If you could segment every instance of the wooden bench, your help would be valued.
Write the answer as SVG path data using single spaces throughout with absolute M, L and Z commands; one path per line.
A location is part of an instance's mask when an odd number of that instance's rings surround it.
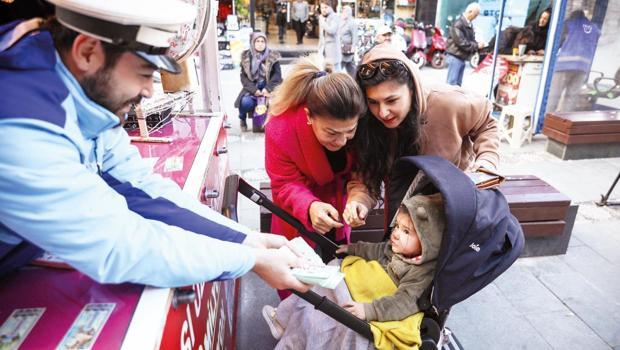
M 613 110 L 609 111 L 554 112 L 546 115 L 543 128 L 543 132 L 548 138 L 546 150 L 562 159 L 576 159 L 620 157 L 620 112 Z
M 526 240 L 525 248 L 522 257 L 564 254 L 568 246 L 578 207 L 577 205 L 571 205 L 571 200 L 552 186 L 534 176 L 528 175 L 507 176 L 505 181 L 499 188 L 506 198 L 511 212 L 521 224 Z M 376 208 L 371 211 L 364 226 L 353 229 L 351 236 L 352 241 L 365 241 L 378 242 L 382 240 L 384 233 L 384 217 L 382 208 Z M 261 232 L 270 232 L 271 220 L 271 213 L 261 206 L 260 217 Z M 262 192 L 271 197 L 270 183 L 262 183 L 260 187 Z
M 517 219 L 521 225 L 526 239 L 525 247 L 522 256 L 539 256 L 563 254 L 566 252 L 572 231 L 578 207 L 577 205 L 571 205 L 571 199 L 550 185 L 537 177 L 529 175 L 514 175 L 506 177 L 506 181 L 499 188 L 506 198 L 511 212 Z

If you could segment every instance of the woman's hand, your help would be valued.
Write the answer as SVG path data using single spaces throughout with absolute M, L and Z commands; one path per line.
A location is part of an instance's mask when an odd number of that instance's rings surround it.
M 343 303 L 342 307 L 346 309 L 346 310 L 362 320 L 366 320 L 366 317 L 364 309 L 364 305 L 361 303 L 353 301 Z
M 331 205 L 323 202 L 315 201 L 310 206 L 309 211 L 309 215 L 312 225 L 314 229 L 317 233 L 324 234 L 328 232 L 334 228 L 342 228 L 344 225 L 338 221 L 339 217 L 338 211 Z
M 255 96 L 259 97 L 263 95 L 262 90 L 258 90 L 258 88 L 254 94 Z
M 365 220 L 368 214 L 369 210 L 365 205 L 355 200 L 352 200 L 347 203 L 343 212 L 343 218 L 345 222 L 352 227 L 356 227 L 364 225 L 366 223 Z
M 268 98 L 270 97 L 270 94 L 268 90 L 267 89 L 263 89 L 262 92 L 262 96 L 264 96 Z
M 347 252 L 348 246 L 349 245 L 344 244 L 342 245 L 340 245 L 338 249 L 335 252 L 336 254 L 345 253 Z

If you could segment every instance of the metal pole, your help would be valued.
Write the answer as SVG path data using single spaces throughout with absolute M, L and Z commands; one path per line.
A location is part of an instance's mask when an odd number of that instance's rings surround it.
M 255 0 L 250 0 L 250 6 L 249 10 L 250 22 L 252 30 L 255 31 Z
M 501 39 L 501 33 L 505 8 L 506 0 L 502 0 L 499 16 L 499 20 L 498 27 L 496 31 L 496 37 L 493 54 L 492 71 L 491 78 L 491 82 L 488 95 L 487 96 L 490 101 L 494 100 L 493 92 L 495 83 L 495 74 L 497 61 L 497 57 L 499 48 L 499 43 Z

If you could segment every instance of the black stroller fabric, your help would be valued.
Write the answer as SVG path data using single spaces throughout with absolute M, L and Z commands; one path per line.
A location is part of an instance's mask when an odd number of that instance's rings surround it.
M 508 268 L 518 258 L 524 247 L 524 238 L 522 230 L 516 218 L 510 213 L 506 199 L 499 190 L 478 190 L 469 177 L 451 163 L 439 157 L 431 156 L 400 157 L 395 163 L 390 176 L 387 197 L 388 223 L 391 221 L 401 201 L 419 170 L 424 172 L 433 192 L 440 191 L 443 197 L 447 222 L 438 258 L 431 299 L 432 304 L 440 311 L 446 310 L 475 293 L 491 282 Z M 427 192 L 428 186 L 421 189 L 417 187 L 416 192 Z

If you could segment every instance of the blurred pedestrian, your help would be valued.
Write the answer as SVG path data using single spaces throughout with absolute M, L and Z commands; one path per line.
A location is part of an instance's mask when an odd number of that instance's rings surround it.
M 455 21 L 450 29 L 447 44 L 447 59 L 448 67 L 447 84 L 462 86 L 463 75 L 465 67 L 465 62 L 479 49 L 485 47 L 484 43 L 476 43 L 474 30 L 472 22 L 480 13 L 480 5 L 474 2 L 469 4 L 463 14 Z
M 303 43 L 303 38 L 305 31 L 305 24 L 308 19 L 309 14 L 309 10 L 308 3 L 302 0 L 295 0 L 292 4 L 291 17 L 293 28 L 297 35 L 297 44 L 299 45 Z
M 583 10 L 575 10 L 569 17 L 565 24 L 563 33 L 561 39 L 548 100 L 547 111 L 571 111 L 575 109 L 578 95 L 581 87 L 586 80 L 590 71 L 591 65 L 597 46 L 598 40 L 601 34 L 600 29 L 592 22 L 587 18 Z
M 287 19 L 288 12 L 287 11 L 287 6 L 286 2 L 281 2 L 278 7 L 278 11 L 276 17 L 276 23 L 278 27 L 278 31 L 279 43 L 282 44 L 285 42 L 284 39 L 286 33 Z
M 343 6 L 342 10 L 340 26 L 340 32 L 339 32 L 342 50 L 341 68 L 354 78 L 355 75 L 356 68 L 354 60 L 354 55 L 356 50 L 357 26 L 352 15 L 352 7 L 348 6 Z
M 326 65 L 332 66 L 335 71 L 340 71 L 342 56 L 339 32 L 340 17 L 334 12 L 332 5 L 332 0 L 321 0 L 320 5 L 319 27 L 320 29 L 318 53 L 324 57 Z

